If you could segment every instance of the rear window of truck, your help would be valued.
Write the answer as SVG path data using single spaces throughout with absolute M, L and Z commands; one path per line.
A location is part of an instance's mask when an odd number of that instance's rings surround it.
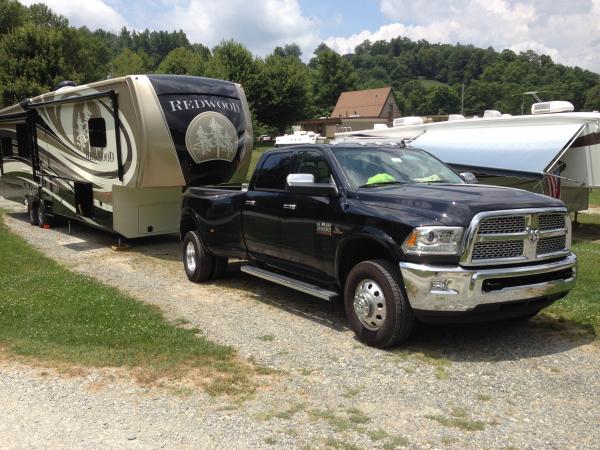
M 261 168 L 255 185 L 255 189 L 280 190 L 285 190 L 286 184 L 286 178 L 290 171 L 290 168 L 293 157 L 293 153 L 276 153 L 271 155 L 267 156 Z

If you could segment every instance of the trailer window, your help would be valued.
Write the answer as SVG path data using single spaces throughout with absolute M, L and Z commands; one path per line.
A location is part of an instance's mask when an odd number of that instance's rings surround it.
M 3 137 L 0 142 L 0 146 L 1 156 L 4 157 L 9 157 L 13 156 L 12 139 L 9 137 Z
M 106 126 L 104 118 L 91 118 L 88 122 L 89 138 L 91 147 L 107 147 Z
M 255 187 L 257 189 L 285 190 L 286 177 L 289 173 L 290 166 L 292 161 L 292 153 L 276 153 L 267 157 L 262 165 Z
M 29 126 L 26 124 L 16 124 L 17 140 L 18 156 L 24 158 L 29 159 L 31 156 L 31 143 L 29 130 Z

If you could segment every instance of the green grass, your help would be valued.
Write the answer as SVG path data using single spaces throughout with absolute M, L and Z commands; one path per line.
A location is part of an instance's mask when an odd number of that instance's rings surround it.
M 592 189 L 590 193 L 589 200 L 589 206 L 591 206 L 600 207 L 600 189 Z
M 585 327 L 593 327 L 596 337 L 600 339 L 600 215 L 581 214 L 577 217 L 580 225 L 575 228 L 573 251 L 578 255 L 578 278 L 576 286 L 566 297 L 545 310 L 549 314 Z
M 251 365 L 242 362 L 231 348 L 217 344 L 195 335 L 194 331 L 180 328 L 165 321 L 158 308 L 140 302 L 111 287 L 106 286 L 89 277 L 71 272 L 35 250 L 21 238 L 8 231 L 0 214 L 0 349 L 35 362 L 96 367 L 121 367 L 134 369 L 140 381 L 151 382 L 163 377 L 181 378 L 192 371 L 199 373 L 201 378 L 212 381 L 202 384 L 211 394 L 247 392 L 253 385 L 248 375 L 253 369 Z
M 433 420 L 446 427 L 457 428 L 466 431 L 481 431 L 485 429 L 485 422 L 478 420 L 474 420 L 467 417 L 467 412 L 462 408 L 454 408 L 452 411 L 450 416 L 436 415 L 426 415 L 425 417 L 431 420 Z

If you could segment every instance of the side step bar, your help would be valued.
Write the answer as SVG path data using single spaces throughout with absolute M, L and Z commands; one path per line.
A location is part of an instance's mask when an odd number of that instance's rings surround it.
M 272 282 L 301 292 L 328 301 L 332 301 L 340 295 L 336 292 L 335 292 L 324 289 L 312 284 L 297 280 L 293 278 L 249 265 L 244 265 L 239 269 L 243 272 L 250 275 L 267 280 Z

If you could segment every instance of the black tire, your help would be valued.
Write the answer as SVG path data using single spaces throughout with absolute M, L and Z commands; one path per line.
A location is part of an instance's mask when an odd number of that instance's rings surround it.
M 37 207 L 37 214 L 38 218 L 37 222 L 40 227 L 44 227 L 44 225 L 50 225 L 51 223 L 50 219 L 48 215 L 48 207 L 47 203 L 43 200 L 40 200 Z
M 226 275 L 228 267 L 228 258 L 222 257 L 216 257 L 215 255 L 213 263 L 213 273 L 211 277 L 213 279 L 218 279 L 223 277 Z
M 30 224 L 34 226 L 36 226 L 39 224 L 38 219 L 38 205 L 36 201 L 29 199 L 27 205 L 28 212 Z
M 358 264 L 350 271 L 345 284 L 344 301 L 347 318 L 351 327 L 361 341 L 373 347 L 384 348 L 402 343 L 409 337 L 413 329 L 415 321 L 414 315 L 402 288 L 401 276 L 398 267 L 386 260 L 369 260 Z M 367 310 L 363 309 L 363 319 L 359 318 L 356 308 L 360 309 L 361 301 L 358 294 L 362 289 L 362 300 L 369 305 Z M 382 295 L 383 302 L 377 303 L 377 299 Z M 357 301 L 359 306 L 355 308 L 355 295 L 358 299 Z M 365 323 L 370 322 L 370 328 Z M 372 301 L 364 300 L 369 297 Z
M 214 266 L 214 258 L 206 249 L 201 240 L 197 231 L 190 231 L 186 233 L 183 242 L 183 263 L 188 279 L 193 282 L 197 282 L 210 280 L 213 274 Z

